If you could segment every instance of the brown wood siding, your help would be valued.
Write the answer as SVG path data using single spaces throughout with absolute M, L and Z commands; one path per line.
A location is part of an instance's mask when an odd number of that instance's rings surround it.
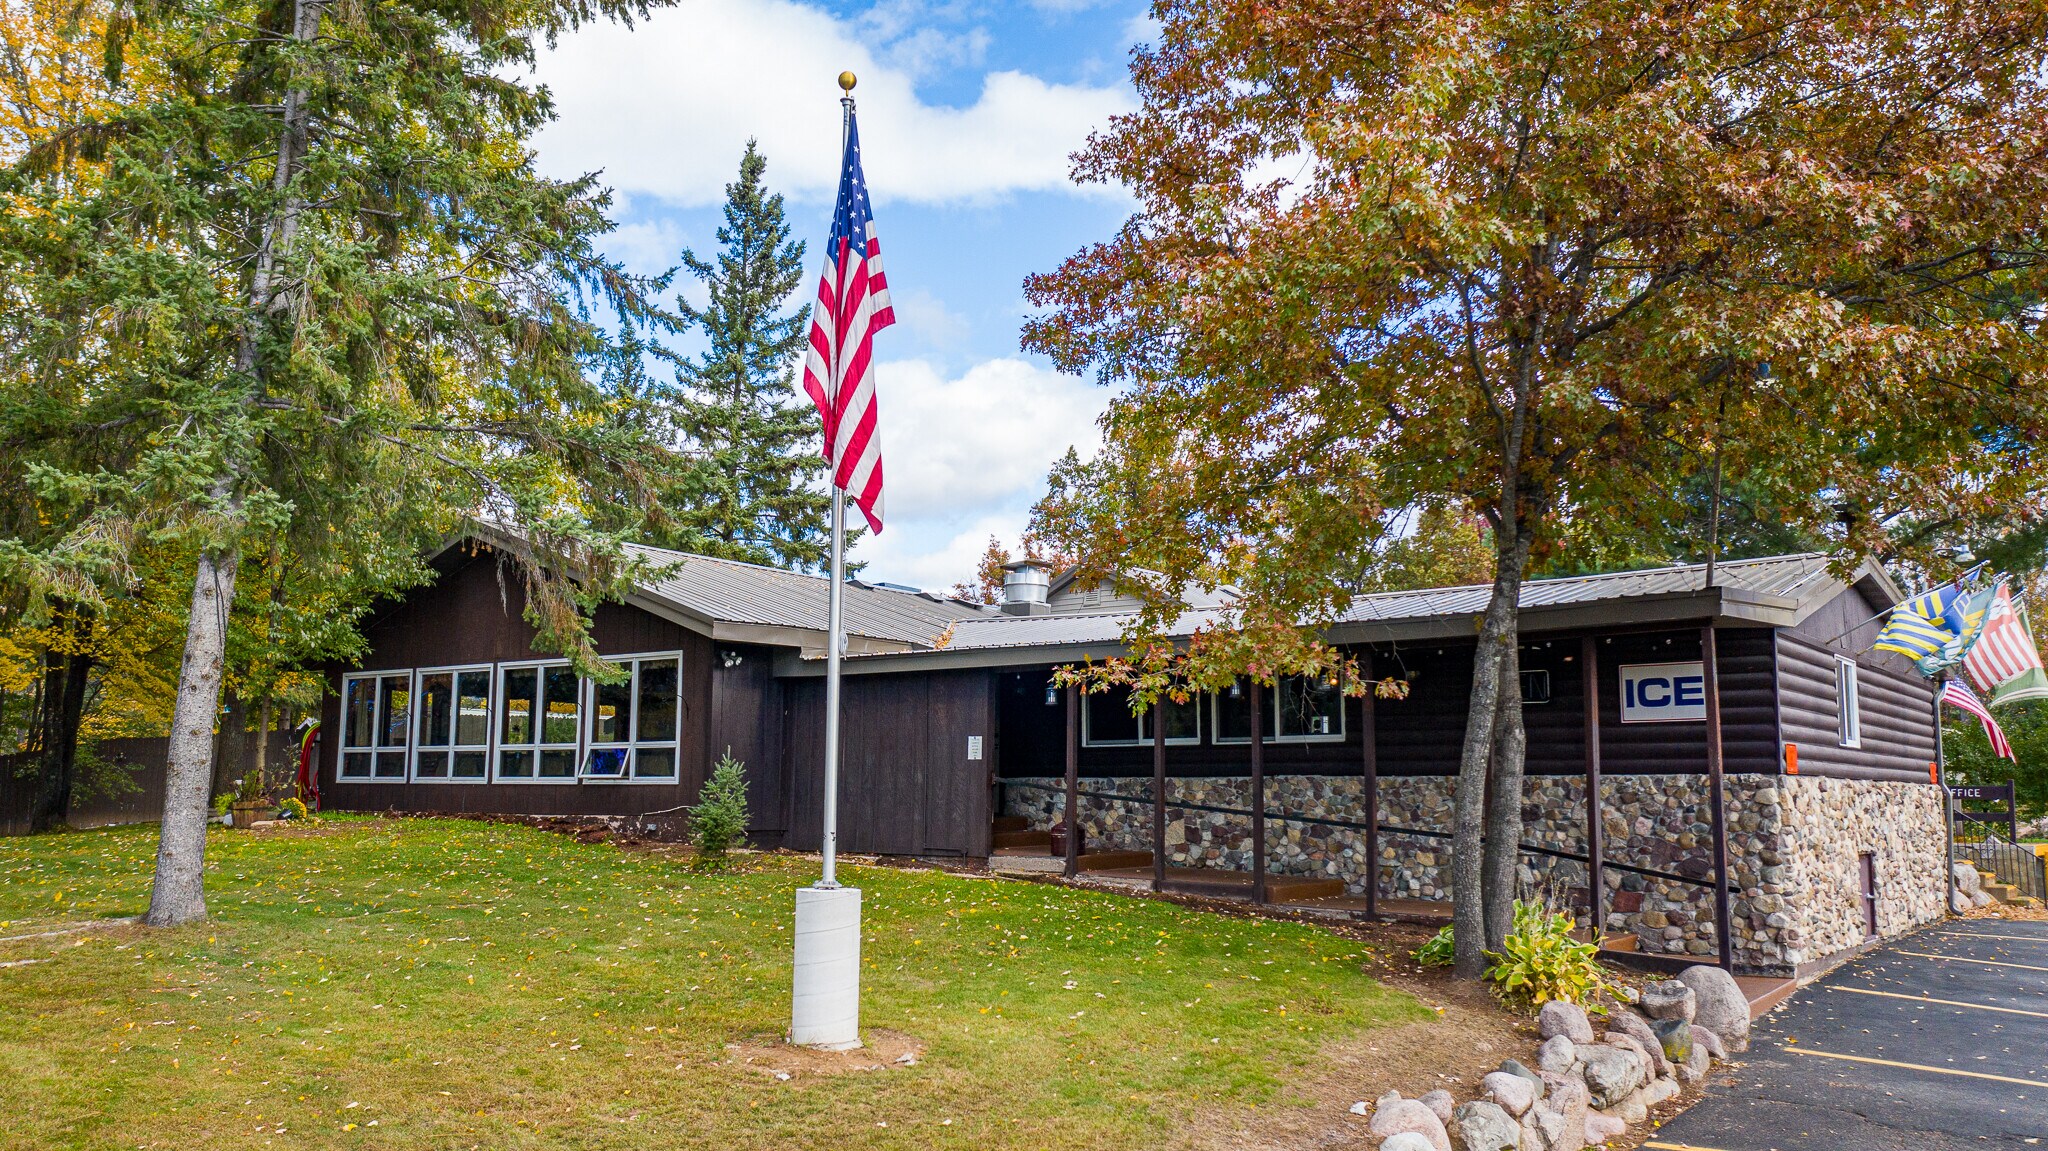
M 1705 722 L 1621 723 L 1620 666 L 1627 664 L 1698 660 L 1702 654 L 1698 629 L 1601 637 L 1598 643 L 1603 773 L 1611 775 L 1705 772 L 1706 768 L 1706 727 Z M 1725 772 L 1732 773 L 1770 773 L 1776 771 L 1776 686 L 1770 629 L 1722 629 L 1717 636 Z
M 988 772 L 994 761 L 994 673 L 978 669 L 848 677 L 843 681 L 838 836 L 839 849 L 846 852 L 986 856 L 990 824 Z M 820 844 L 825 682 L 820 677 L 784 680 L 785 704 L 784 745 L 787 749 L 792 803 L 786 845 L 801 850 L 816 850 Z M 984 760 L 967 760 L 967 738 L 983 736 Z
M 524 593 L 517 573 L 487 554 L 455 559 L 438 579 L 373 616 L 364 633 L 369 647 L 357 666 L 328 668 L 329 696 L 324 705 L 321 762 L 323 805 L 332 810 L 526 814 L 635 815 L 693 803 L 708 772 L 713 648 L 709 639 L 634 606 L 601 604 L 592 616 L 592 636 L 599 652 L 606 655 L 678 650 L 682 652 L 680 757 L 676 783 L 417 783 L 341 782 L 336 775 L 340 741 L 340 691 L 344 672 L 512 662 L 552 658 L 534 647 L 535 629 L 523 619 Z
M 1778 659 L 1781 677 L 1780 716 L 1784 741 L 1797 745 L 1800 775 L 1930 782 L 1928 766 L 1937 758 L 1932 682 L 1913 674 L 1900 674 L 1866 652 L 1843 651 L 1841 645 L 1822 647 L 1787 633 L 1778 638 Z M 1842 747 L 1839 742 L 1837 654 L 1857 660 L 1861 747 Z
M 738 645 L 723 645 L 716 648 L 711 674 L 711 697 L 706 750 L 707 762 L 714 766 L 727 751 L 745 764 L 748 787 L 750 834 L 761 846 L 777 846 L 789 825 L 789 789 L 783 747 L 783 685 L 772 673 L 773 649 Z M 727 667 L 730 658 L 738 661 Z

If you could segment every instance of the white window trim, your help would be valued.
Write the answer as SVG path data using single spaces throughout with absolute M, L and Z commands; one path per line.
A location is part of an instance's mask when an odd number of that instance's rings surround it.
M 592 738 L 597 717 L 595 704 L 598 682 L 584 678 L 584 722 L 581 726 L 582 745 L 577 762 L 577 782 L 604 785 L 627 784 L 662 786 L 675 786 L 681 783 L 681 747 L 683 740 L 682 707 L 683 701 L 682 678 L 687 666 L 686 654 L 680 650 L 605 654 L 601 658 L 614 663 L 631 662 L 630 689 L 634 710 L 628 721 L 628 740 L 600 742 Z M 640 662 L 673 659 L 677 662 L 678 675 L 674 737 L 668 741 L 641 741 L 637 740 Z M 642 747 L 657 749 L 667 748 L 674 752 L 674 773 L 665 777 L 637 777 L 637 751 Z M 623 748 L 628 751 L 626 774 L 619 776 L 587 775 L 585 771 L 591 751 Z
M 1860 667 L 1855 660 L 1845 656 L 1836 656 L 1838 746 L 1857 749 L 1862 746 L 1860 722 Z
M 1327 734 L 1278 735 L 1278 709 L 1274 705 L 1277 688 L 1261 686 L 1262 695 L 1260 717 L 1267 730 L 1263 743 L 1269 744 L 1343 743 L 1348 736 L 1348 709 L 1343 702 L 1344 698 L 1340 693 L 1336 732 Z M 1223 730 L 1220 713 L 1221 701 L 1228 689 L 1212 694 L 1212 731 L 1215 735 L 1214 742 L 1222 746 L 1249 746 L 1252 741 L 1250 737 L 1226 737 L 1221 734 Z
M 1092 736 L 1091 729 L 1090 709 L 1086 702 L 1087 696 L 1083 693 L 1081 710 L 1082 746 L 1093 748 L 1150 747 L 1153 742 L 1148 728 L 1153 716 L 1153 710 L 1149 708 L 1136 717 L 1139 736 L 1132 740 L 1097 740 Z M 1170 737 L 1165 740 L 1166 746 L 1199 746 L 1202 742 L 1202 709 L 1198 697 L 1195 701 L 1197 728 L 1195 736 Z
M 373 690 L 372 701 L 371 743 L 365 747 L 350 747 L 345 744 L 347 729 L 348 687 L 351 682 L 367 680 L 374 682 L 393 676 L 410 676 L 408 691 L 416 693 L 416 674 L 411 668 L 391 668 L 387 669 L 344 673 L 341 701 L 341 726 L 334 763 L 335 781 L 339 784 L 404 784 L 410 781 L 411 762 L 412 724 L 408 724 L 406 744 L 400 747 L 391 747 L 377 744 L 375 740 L 383 725 L 383 694 L 380 688 Z M 407 771 L 401 776 L 375 776 L 376 755 L 400 752 L 406 756 Z M 351 752 L 371 754 L 372 775 L 368 776 L 346 776 L 342 774 L 344 757 Z
M 576 740 L 572 743 L 545 743 L 540 741 L 544 720 L 544 676 L 537 676 L 535 692 L 538 705 L 532 726 L 533 742 L 511 744 L 502 742 L 503 708 L 510 702 L 503 683 L 509 673 L 531 669 L 541 672 L 553 668 L 571 667 L 570 660 L 553 659 L 498 663 L 495 671 L 489 778 L 492 783 L 513 786 L 540 785 L 557 786 L 578 784 L 582 759 L 584 726 L 580 712 Z M 539 775 L 538 753 L 543 750 L 566 750 L 573 750 L 575 771 L 564 777 L 543 777 Z M 505 777 L 500 774 L 501 753 L 508 750 L 527 752 L 532 759 L 535 774 L 527 777 Z M 579 677 L 578 699 L 580 710 L 584 694 L 583 680 Z
M 409 736 L 408 783 L 484 785 L 492 782 L 496 764 L 495 755 L 498 673 L 494 664 L 482 663 L 419 668 L 413 672 L 413 697 L 416 702 Z M 455 706 L 459 709 L 459 673 L 485 671 L 491 685 L 491 705 L 486 720 L 486 741 L 482 744 L 451 744 L 427 748 L 422 743 L 422 733 L 425 717 L 424 710 L 417 706 L 423 679 L 430 674 L 449 673 L 452 683 L 458 686 Z M 483 776 L 466 778 L 451 775 L 423 777 L 418 775 L 419 756 L 426 751 L 448 753 L 460 751 L 480 751 L 484 752 L 486 770 Z M 459 716 L 451 716 L 451 739 L 459 722 Z

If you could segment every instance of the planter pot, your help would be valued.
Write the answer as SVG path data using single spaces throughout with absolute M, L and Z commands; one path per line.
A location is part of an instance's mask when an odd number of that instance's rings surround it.
M 1052 856 L 1063 857 L 1066 852 L 1067 829 L 1064 822 L 1057 822 L 1049 829 L 1049 851 Z M 1086 848 L 1085 833 L 1083 831 L 1077 854 L 1085 853 Z
M 238 828 L 246 828 L 256 822 L 274 818 L 277 810 L 274 805 L 264 802 L 237 803 L 231 805 L 232 825 Z

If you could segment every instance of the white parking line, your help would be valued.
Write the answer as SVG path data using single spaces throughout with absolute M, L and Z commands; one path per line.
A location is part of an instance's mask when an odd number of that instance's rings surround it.
M 2012 1008 L 1889 992 L 1864 988 L 1828 985 L 1823 989 L 1832 992 L 1843 992 L 1890 998 L 1914 1003 L 1964 1008 L 2020 1015 L 2048 1020 L 2048 1013 Z
M 1830 1052 L 1788 1045 L 1780 1049 L 1786 1053 L 1951 1076 L 1963 1077 L 2031 1087 L 2048 1088 L 2048 1082 L 1979 1072 Z
M 1888 954 L 1973 964 L 1994 966 L 2041 972 L 2048 972 L 2048 967 L 2000 961 L 1979 959 L 1933 953 L 1924 953 L 1899 950 Z
M 1929 934 L 1957 938 L 1974 938 L 2028 942 L 2048 946 L 2048 936 L 2015 935 L 1980 932 L 1950 931 L 1937 931 Z

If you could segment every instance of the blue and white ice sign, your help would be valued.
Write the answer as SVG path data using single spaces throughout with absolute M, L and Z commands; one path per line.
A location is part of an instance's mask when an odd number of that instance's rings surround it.
M 1621 723 L 1688 721 L 1698 721 L 1707 718 L 1703 665 L 1701 661 L 1622 665 L 1619 669 L 1621 689 Z

